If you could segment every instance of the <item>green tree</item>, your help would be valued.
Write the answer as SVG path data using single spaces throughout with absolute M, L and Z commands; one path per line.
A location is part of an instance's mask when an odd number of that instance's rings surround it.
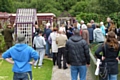
M 0 11 L 5 12 L 13 12 L 13 1 L 11 0 L 0 0 Z
M 102 13 L 104 15 L 108 15 L 114 12 L 118 12 L 119 8 L 118 6 L 120 5 L 114 0 L 98 0 L 99 4 L 100 12 L 98 13 Z

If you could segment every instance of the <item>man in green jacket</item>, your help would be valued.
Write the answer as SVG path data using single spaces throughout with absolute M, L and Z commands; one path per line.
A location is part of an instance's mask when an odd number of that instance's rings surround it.
M 13 39 L 12 35 L 14 32 L 14 27 L 13 29 L 11 24 L 8 24 L 6 28 L 2 31 L 3 37 L 4 35 L 4 40 L 6 44 L 6 48 L 9 49 L 13 44 L 12 45 Z

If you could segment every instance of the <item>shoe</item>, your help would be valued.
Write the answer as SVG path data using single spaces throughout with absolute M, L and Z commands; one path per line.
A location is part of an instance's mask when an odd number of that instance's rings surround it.
M 69 67 L 65 67 L 62 69 L 67 69 Z
M 58 67 L 58 69 L 61 69 L 61 67 Z
M 41 67 L 38 67 L 39 70 Z

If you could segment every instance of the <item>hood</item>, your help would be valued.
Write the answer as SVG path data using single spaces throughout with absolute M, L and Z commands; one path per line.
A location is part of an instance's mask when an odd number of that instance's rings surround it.
M 82 38 L 82 37 L 75 35 L 69 38 L 74 42 L 77 42 L 83 39 Z
M 96 28 L 95 32 L 100 33 L 102 32 L 100 28 Z
M 15 45 L 15 49 L 19 52 L 20 52 L 27 48 L 27 44 L 22 43 L 24 44 L 20 43 L 22 44 L 17 44 Z

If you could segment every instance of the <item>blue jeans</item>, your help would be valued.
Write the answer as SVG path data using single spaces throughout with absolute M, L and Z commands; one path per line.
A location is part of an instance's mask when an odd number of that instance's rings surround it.
M 32 72 L 30 70 L 29 72 L 19 73 L 14 72 L 13 80 L 32 80 Z
M 77 79 L 78 77 L 78 73 L 79 75 L 80 80 L 86 80 L 86 75 L 87 69 L 86 65 L 84 66 L 71 66 L 71 74 L 72 80 L 79 80 Z
M 50 42 L 49 44 L 48 40 L 46 40 L 46 54 L 49 55 L 50 55 Z
M 117 80 L 117 75 L 114 75 L 108 74 L 108 80 Z

